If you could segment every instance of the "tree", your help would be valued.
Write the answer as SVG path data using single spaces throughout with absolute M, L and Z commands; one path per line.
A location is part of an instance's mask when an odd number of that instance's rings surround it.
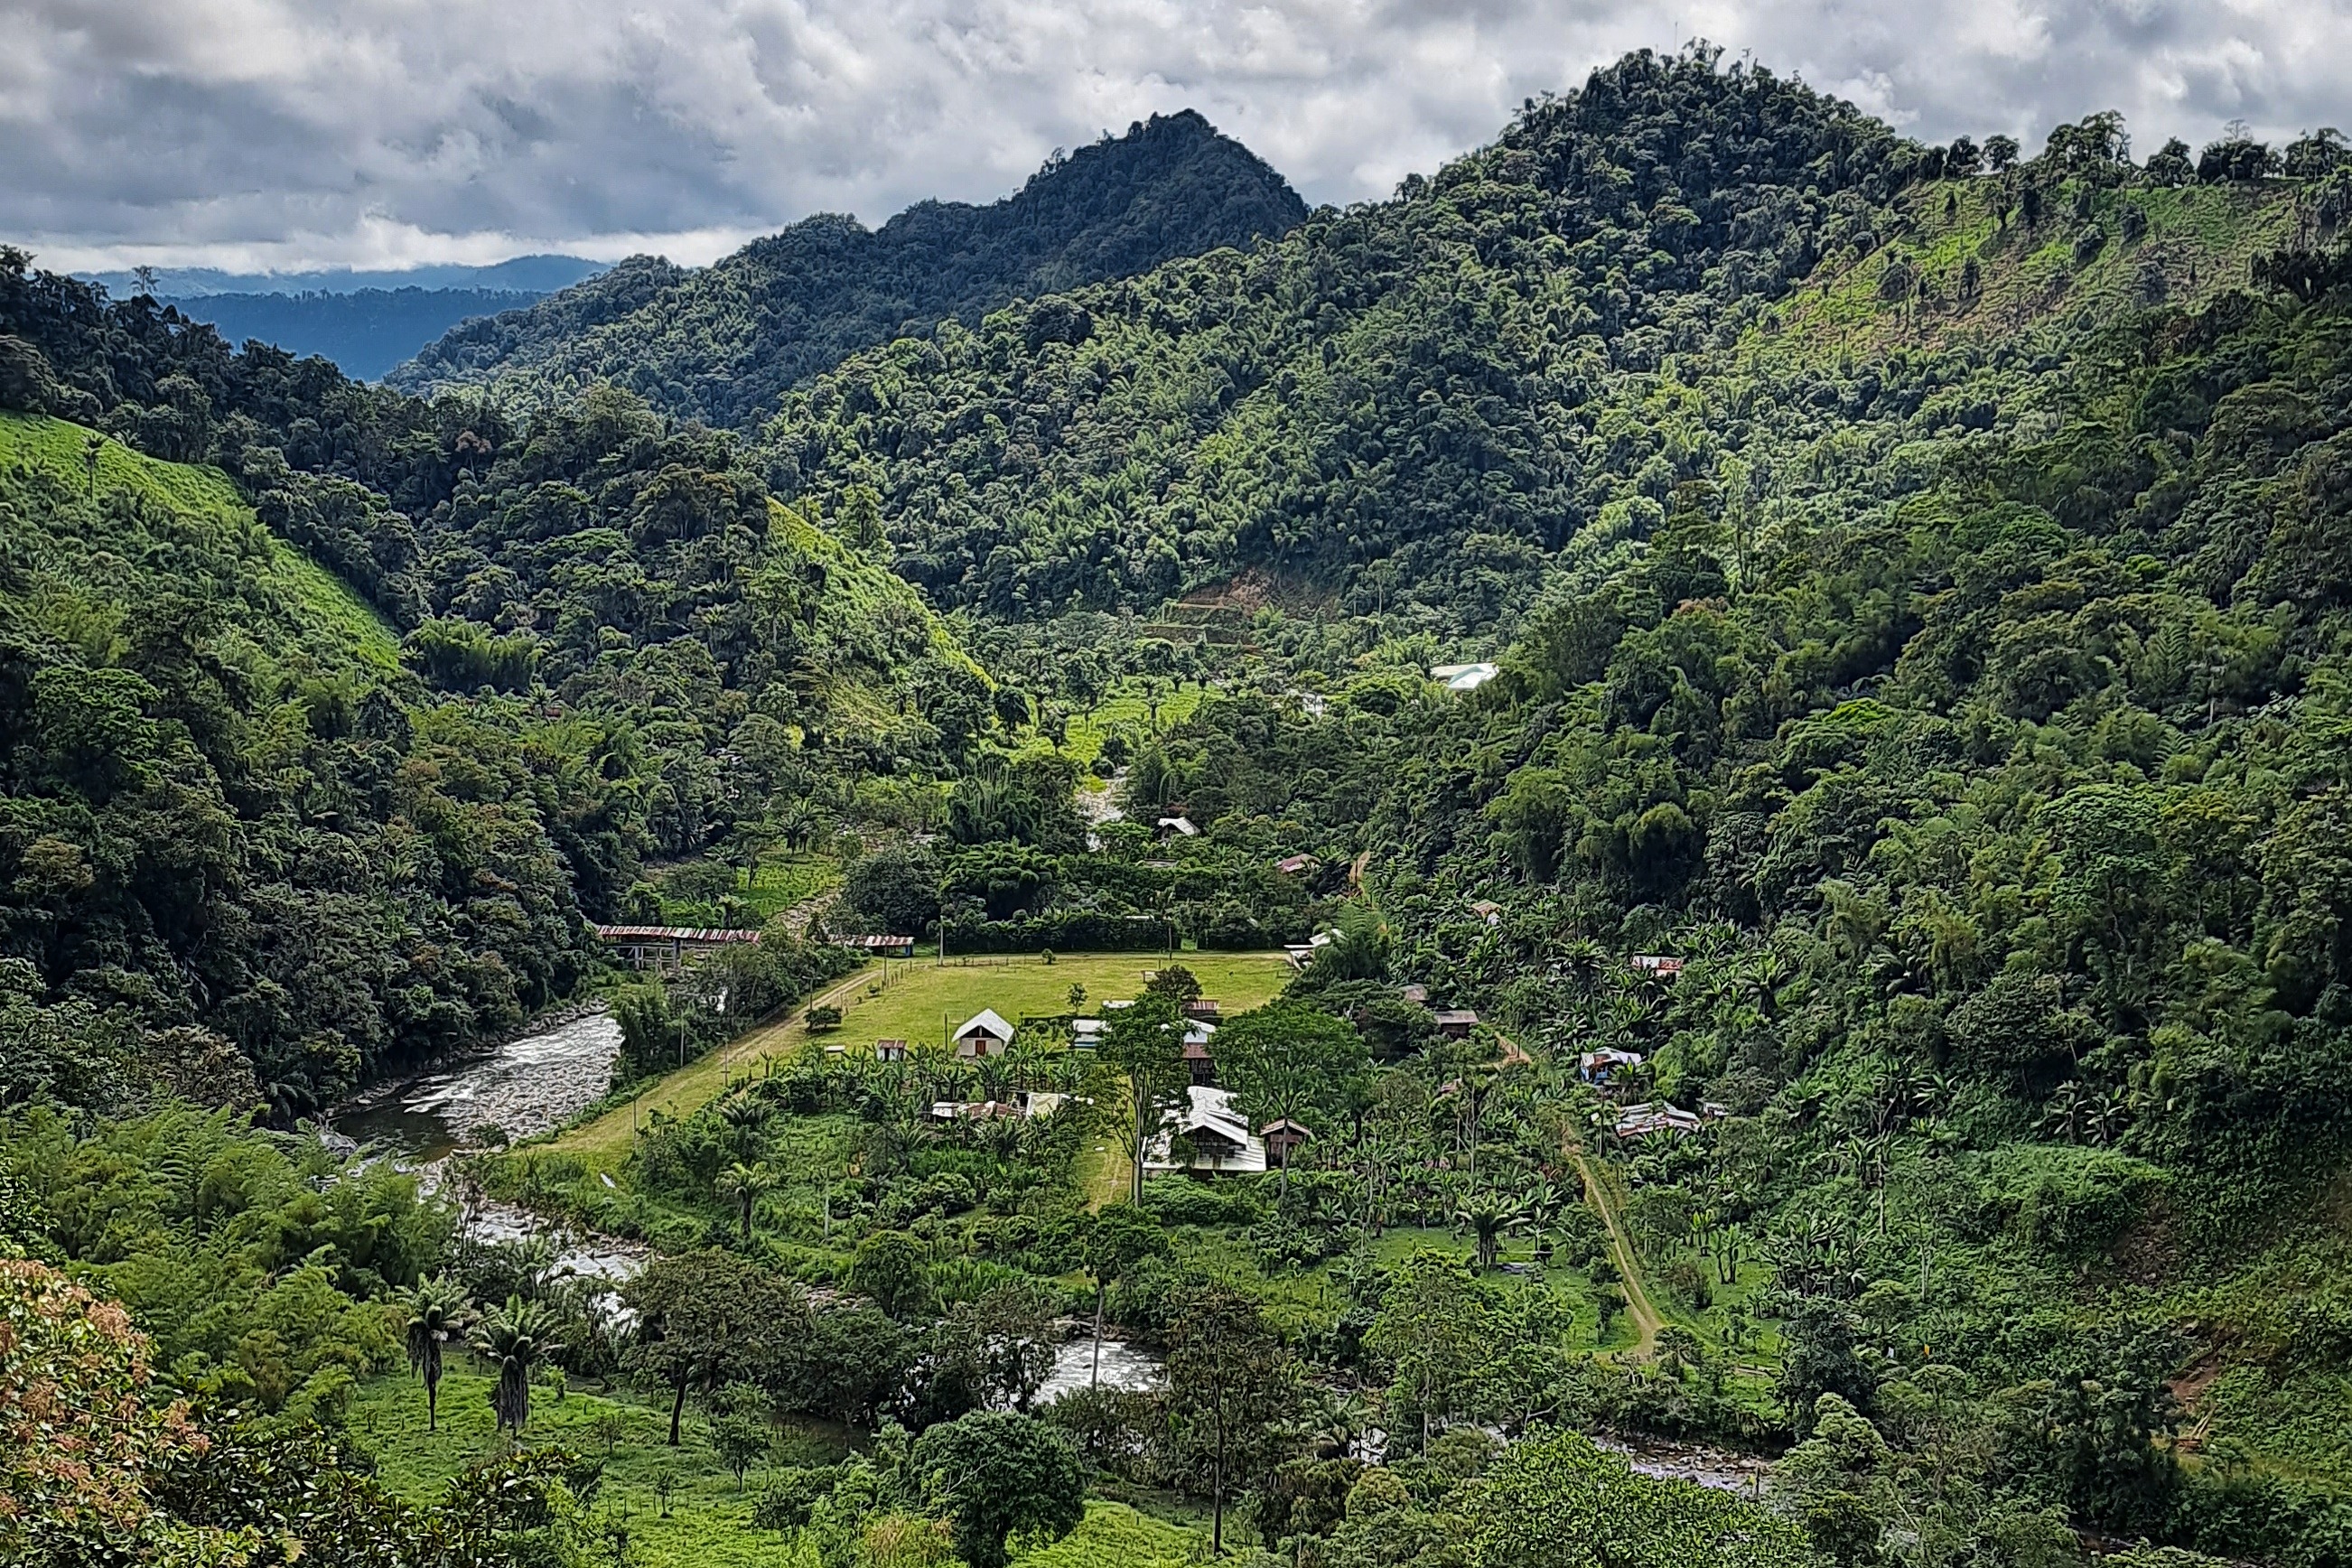
M 912 1446 L 907 1470 L 926 1505 L 951 1520 L 956 1550 L 970 1568 L 1003 1568 L 1007 1562 L 1006 1541 L 1016 1531 L 1059 1540 L 1084 1518 L 1085 1473 L 1076 1450 L 1061 1433 L 1034 1419 L 1015 1413 L 982 1411 L 929 1427 Z
M 564 1347 L 552 1337 L 557 1325 L 553 1312 L 545 1303 L 525 1300 L 510 1296 L 505 1307 L 488 1309 L 469 1335 L 469 1347 L 494 1364 L 499 1375 L 491 1397 L 498 1426 L 511 1429 L 519 1437 L 528 1422 L 532 1378 L 541 1364 L 562 1352 Z
M 1365 1347 L 1390 1368 L 1395 1380 L 1392 1410 L 1417 1412 L 1424 1447 L 1431 1436 L 1433 1415 L 1448 1415 L 1472 1393 L 1489 1363 L 1497 1341 L 1491 1288 L 1479 1282 L 1458 1258 L 1424 1247 L 1392 1268 Z
M 657 1258 L 622 1288 L 623 1300 L 640 1318 L 639 1339 L 624 1362 L 632 1372 L 672 1392 L 668 1445 L 678 1447 L 684 1401 L 690 1387 L 712 1389 L 739 1377 L 769 1382 L 787 1375 L 801 1347 L 807 1342 L 810 1319 L 805 1294 L 798 1284 L 733 1254 L 714 1248 Z
M 2020 147 L 2017 140 L 2005 134 L 1997 134 L 1986 140 L 1983 150 L 1986 162 L 1995 174 L 2003 174 L 2016 164 L 2020 153 Z
M 930 1300 L 929 1249 L 919 1238 L 904 1230 L 882 1230 L 870 1233 L 859 1242 L 845 1281 L 850 1289 L 873 1299 L 885 1313 L 899 1320 L 926 1308 Z
M 1132 1006 L 1119 1011 L 1108 1025 L 1097 1054 L 1103 1066 L 1125 1077 L 1124 1111 L 1112 1127 L 1131 1162 L 1131 1201 L 1139 1205 L 1142 1200 L 1144 1154 L 1167 1115 L 1185 1103 L 1192 1079 L 1182 1056 L 1184 1024 L 1180 1004 L 1165 993 L 1148 993 Z
M 1761 1506 L 1686 1481 L 1637 1476 L 1623 1457 L 1605 1452 L 1579 1434 L 1541 1430 L 1508 1448 L 1484 1483 L 1467 1558 L 1477 1568 L 1805 1568 L 1814 1561 L 1802 1532 Z
M 1265 1123 L 1280 1118 L 1326 1136 L 1339 1125 L 1339 1113 L 1370 1070 L 1369 1053 L 1354 1026 L 1307 1003 L 1278 1001 L 1236 1016 L 1217 1032 L 1214 1051 L 1219 1076 L 1252 1120 Z M 1277 1204 L 1287 1204 L 1290 1139 L 1282 1142 Z
M 1183 964 L 1171 963 L 1157 970 L 1144 988 L 1146 996 L 1162 998 L 1173 1003 L 1179 1011 L 1202 996 L 1202 988 L 1196 975 Z
M 1192 1445 L 1208 1462 L 1213 1509 L 1213 1554 L 1222 1554 L 1222 1528 L 1225 1500 L 1236 1475 L 1253 1478 L 1269 1458 L 1277 1424 L 1292 1410 L 1296 1365 L 1251 1295 L 1222 1283 L 1193 1287 L 1171 1306 L 1168 1363 L 1171 1412 L 1192 1425 Z
M 740 1383 L 728 1384 L 716 1401 L 710 1422 L 710 1434 L 713 1446 L 735 1478 L 740 1494 L 748 1468 L 771 1448 L 773 1434 L 761 1408 L 765 1397 L 757 1386 Z
M 1104 1302 L 1108 1286 L 1128 1276 L 1139 1264 L 1150 1258 L 1169 1256 L 1171 1247 L 1165 1232 L 1155 1219 L 1132 1205 L 1107 1207 L 1095 1215 L 1087 1229 L 1084 1248 L 1084 1265 L 1095 1286 L 1092 1367 L 1088 1385 L 1098 1385 Z
M 1517 1203 L 1492 1190 L 1471 1194 L 1456 1211 L 1456 1221 L 1472 1228 L 1476 1266 L 1482 1271 L 1495 1268 L 1501 1237 L 1520 1216 Z
M 753 1210 L 759 1199 L 776 1185 L 776 1175 L 764 1162 L 750 1164 L 735 1162 L 720 1173 L 717 1184 L 719 1193 L 732 1201 L 738 1208 L 741 1239 L 747 1246 L 751 1239 Z
M 428 1404 L 428 1430 L 437 1430 L 437 1388 L 442 1373 L 442 1350 L 446 1342 L 461 1332 L 467 1304 L 463 1290 L 446 1274 L 437 1274 L 419 1282 L 409 1297 L 409 1314 L 405 1326 L 405 1349 L 410 1366 L 421 1376 L 426 1388 Z

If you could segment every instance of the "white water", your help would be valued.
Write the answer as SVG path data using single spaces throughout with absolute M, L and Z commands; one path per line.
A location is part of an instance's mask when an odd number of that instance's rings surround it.
M 1099 1382 L 1101 1386 L 1141 1392 L 1152 1391 L 1165 1382 L 1164 1362 L 1155 1352 L 1107 1337 L 1102 1341 Z M 1053 1369 L 1037 1394 L 1036 1404 L 1049 1403 L 1062 1394 L 1087 1388 L 1094 1382 L 1094 1342 L 1090 1333 L 1065 1342 L 1058 1351 Z
M 332 1119 L 332 1131 L 384 1153 L 404 1169 L 415 1170 L 427 1187 L 438 1187 L 447 1157 L 493 1126 L 515 1140 L 553 1130 L 604 1096 L 622 1039 L 618 1023 L 599 1011 L 513 1040 L 493 1053 L 424 1075 L 379 1094 Z M 558 1265 L 576 1275 L 619 1282 L 635 1274 L 646 1263 L 646 1248 L 609 1237 L 575 1235 L 515 1205 L 478 1198 L 466 1208 L 461 1225 L 469 1237 L 490 1243 L 512 1243 L 550 1233 L 559 1237 Z
M 333 1119 L 334 1130 L 364 1143 L 373 1143 L 404 1161 L 436 1161 L 495 1126 L 513 1141 L 553 1130 L 604 1095 L 622 1041 L 619 1026 L 600 1011 L 511 1041 L 493 1053 L 425 1075 L 376 1096 Z

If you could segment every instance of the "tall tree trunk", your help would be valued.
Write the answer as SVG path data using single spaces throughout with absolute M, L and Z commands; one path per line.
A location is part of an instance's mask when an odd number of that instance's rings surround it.
M 668 1446 L 675 1448 L 680 1446 L 680 1431 L 683 1403 L 687 1387 L 687 1380 L 681 1377 L 677 1383 L 668 1434 Z
M 1218 1419 L 1218 1438 L 1213 1481 L 1213 1556 L 1222 1556 L 1222 1523 L 1223 1493 L 1225 1447 L 1225 1427 L 1221 1411 Z
M 1093 1339 L 1093 1363 L 1089 1387 L 1098 1387 L 1105 1290 L 1103 1282 L 1097 1279 Z

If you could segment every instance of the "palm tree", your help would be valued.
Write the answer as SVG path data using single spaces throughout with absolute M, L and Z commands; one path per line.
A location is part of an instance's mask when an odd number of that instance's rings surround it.
M 719 1177 L 716 1184 L 720 1194 L 734 1202 L 738 1208 L 742 1239 L 747 1245 L 751 1239 L 753 1210 L 759 1198 L 776 1185 L 775 1174 L 764 1162 L 748 1165 L 740 1161 L 730 1164 Z
M 437 1388 L 442 1373 L 442 1346 L 460 1331 L 467 1304 L 462 1289 L 444 1273 L 421 1279 L 410 1295 L 405 1335 L 408 1363 L 422 1377 L 428 1394 L 428 1431 L 437 1430 Z
M 1477 1268 L 1482 1271 L 1495 1268 L 1501 1237 L 1518 1217 L 1517 1206 L 1495 1193 L 1474 1193 L 1456 1211 L 1456 1221 L 1468 1226 L 1474 1233 Z
M 469 1336 L 470 1348 L 497 1365 L 499 1377 L 492 1397 L 497 1425 L 520 1435 L 529 1418 L 531 1378 L 538 1366 L 565 1349 L 552 1339 L 555 1319 L 547 1306 L 511 1295 L 505 1307 L 489 1309 Z
M 730 1139 L 740 1147 L 767 1120 L 768 1110 L 748 1094 L 738 1094 L 723 1101 L 719 1108 L 719 1115 L 729 1130 Z

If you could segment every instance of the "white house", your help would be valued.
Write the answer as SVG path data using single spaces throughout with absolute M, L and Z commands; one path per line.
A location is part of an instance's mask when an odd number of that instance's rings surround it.
M 1269 1168 L 1265 1142 L 1251 1130 L 1247 1118 L 1233 1106 L 1231 1091 L 1196 1085 L 1188 1089 L 1188 1105 L 1166 1114 L 1160 1130 L 1145 1149 L 1144 1163 L 1146 1173 L 1190 1170 L 1224 1173 L 1263 1173 Z
M 992 1010 L 984 1009 L 955 1030 L 950 1038 L 958 1056 L 967 1059 L 1002 1055 L 1009 1047 L 1013 1037 L 1013 1027 Z
M 1603 1047 L 1580 1054 L 1579 1060 L 1580 1076 L 1586 1082 L 1606 1082 L 1618 1069 L 1640 1067 L 1644 1059 L 1641 1053 L 1611 1047 Z

